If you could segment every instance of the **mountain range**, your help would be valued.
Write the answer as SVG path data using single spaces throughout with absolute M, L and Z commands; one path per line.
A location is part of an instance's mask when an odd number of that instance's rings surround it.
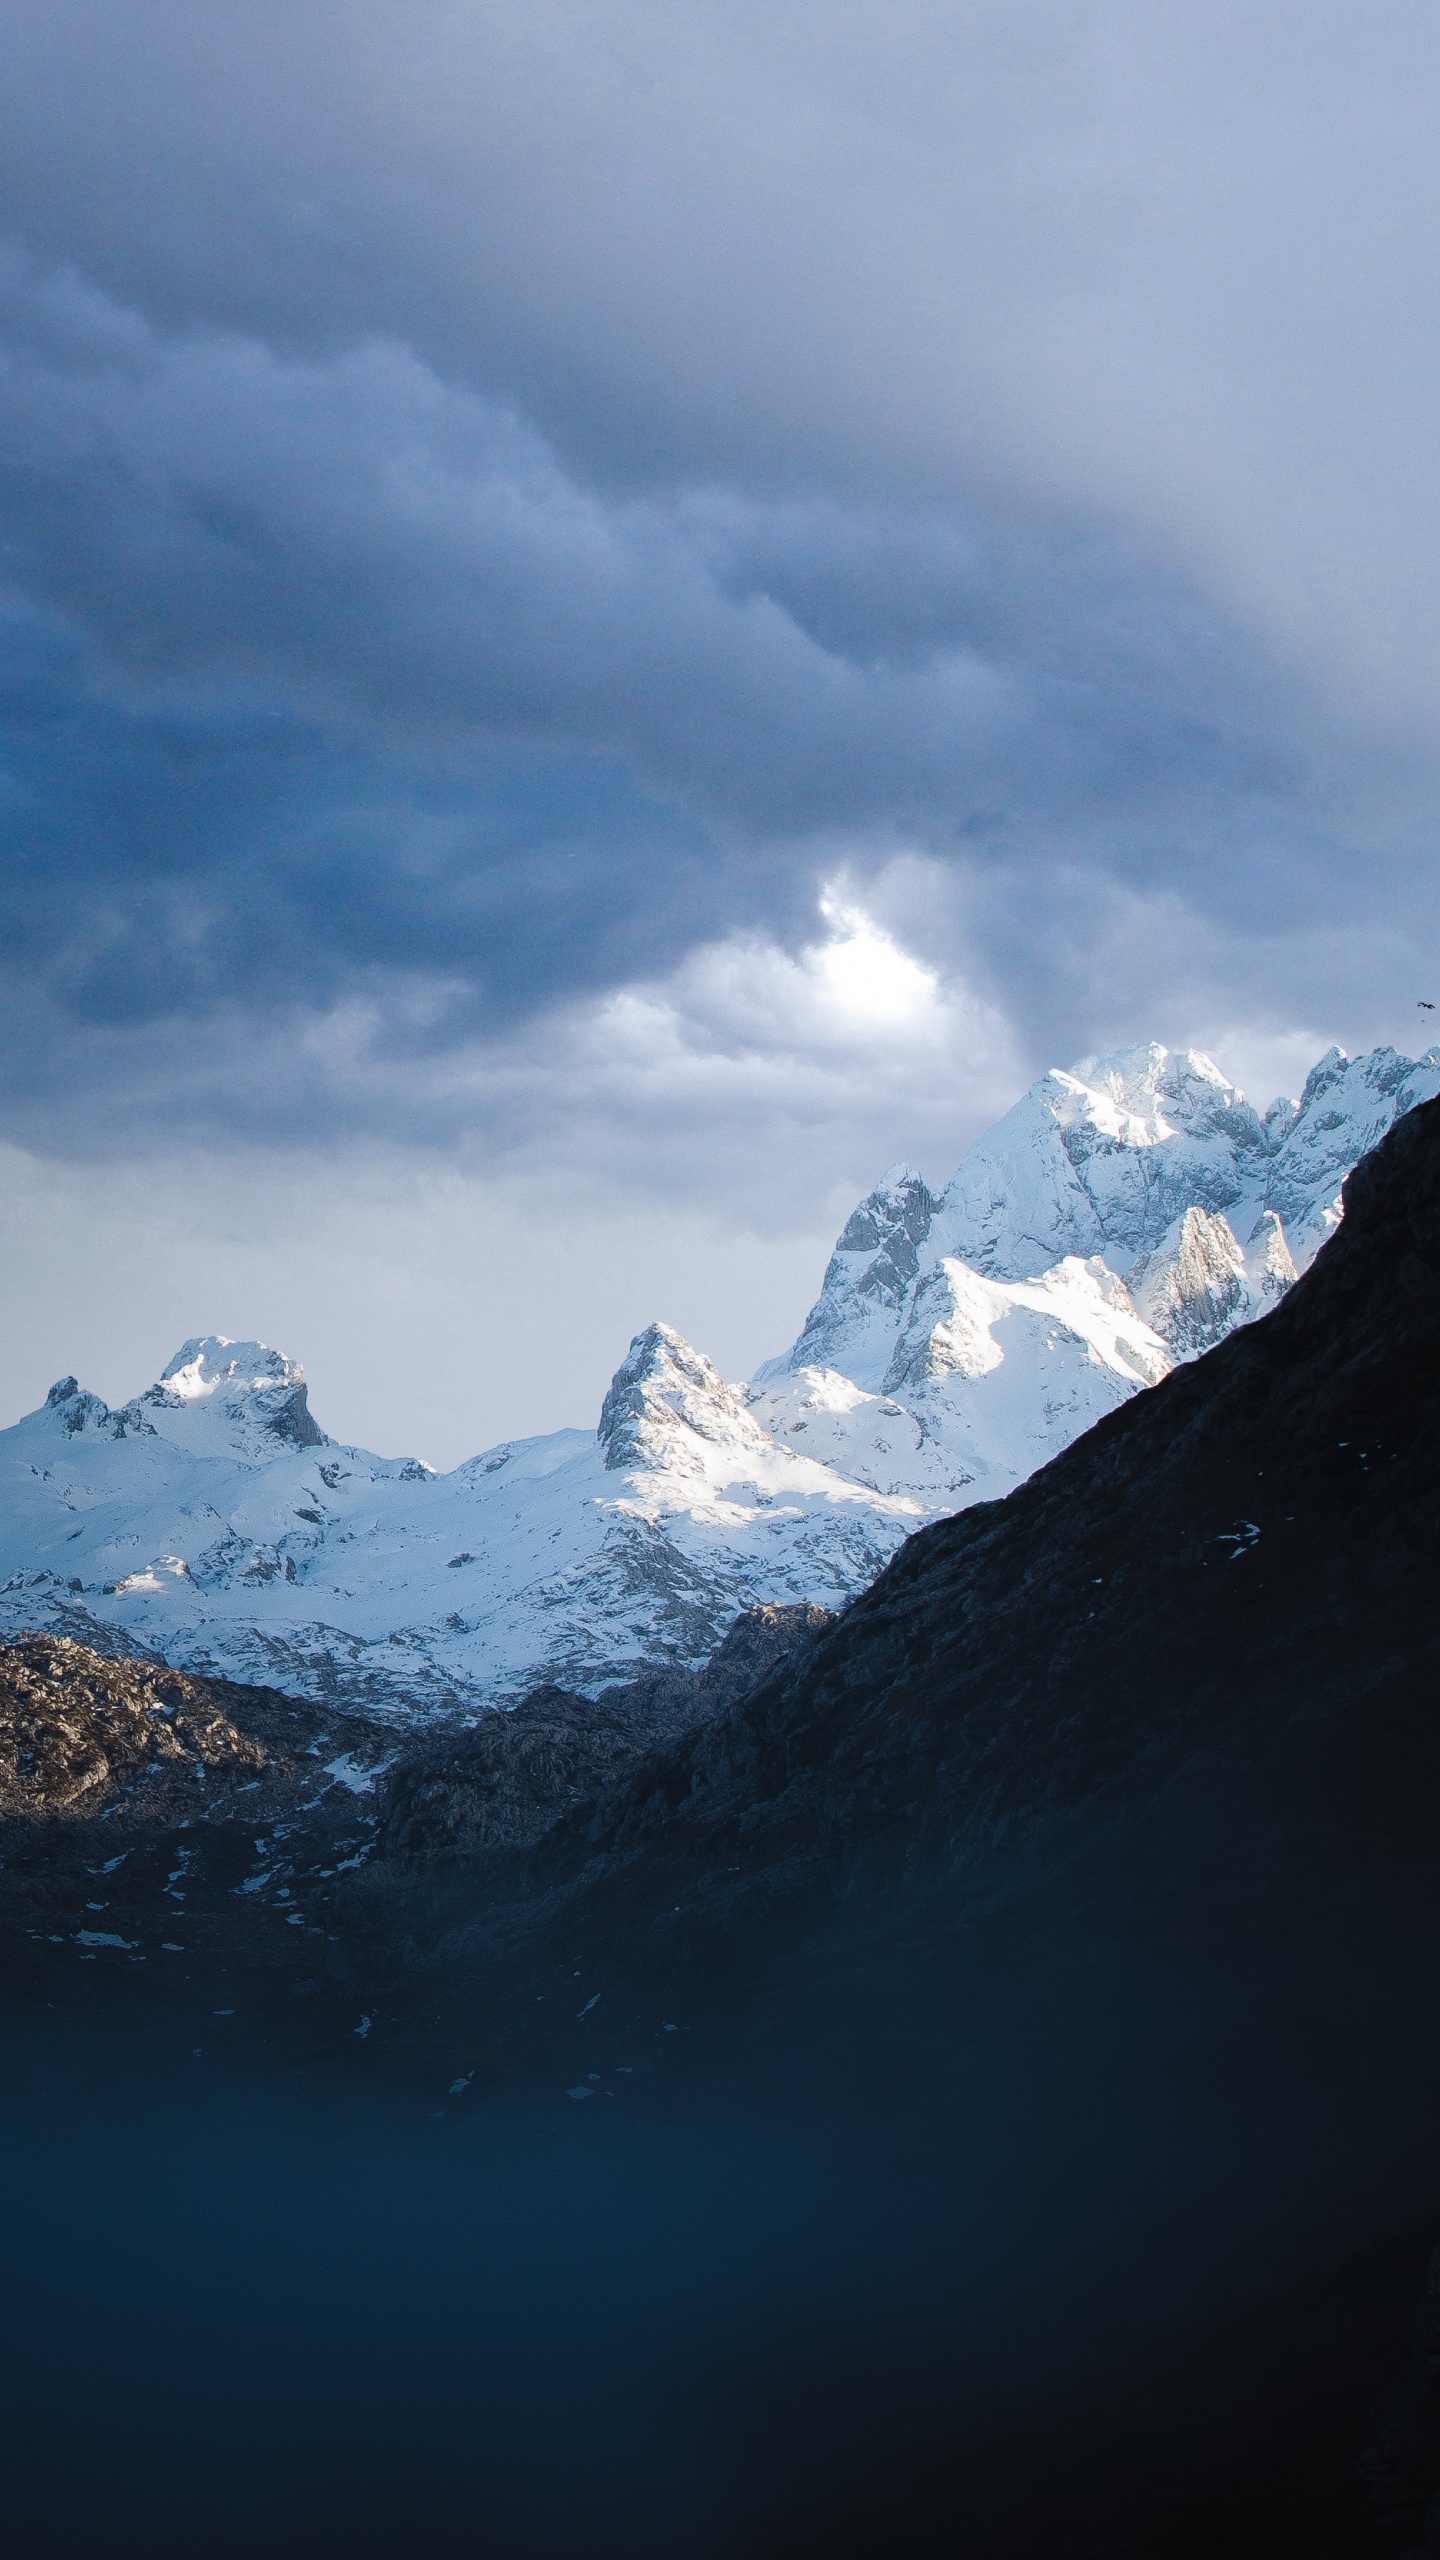
M 0 1631 L 50 1631 L 320 1700 L 385 1712 L 509 1703 L 542 1681 L 590 1692 L 645 1665 L 699 1666 L 740 1612 L 762 1606 L 843 1608 L 926 1522 L 1007 1493 L 1114 1408 L 1275 1305 L 1339 1221 L 1342 1180 L 1399 1116 L 1440 1091 L 1440 1053 L 1322 1057 L 1298 1097 L 1257 1112 L 1209 1059 L 1149 1045 L 1044 1075 L 935 1192 L 905 1164 L 887 1173 L 847 1221 L 798 1341 L 744 1384 L 727 1384 L 705 1356 L 660 1322 L 637 1334 L 605 1397 L 597 1427 L 501 1443 L 447 1474 L 331 1441 L 310 1413 L 304 1371 L 268 1345 L 200 1336 L 184 1344 L 156 1383 L 118 1409 L 63 1378 L 39 1409 L 0 1436 Z

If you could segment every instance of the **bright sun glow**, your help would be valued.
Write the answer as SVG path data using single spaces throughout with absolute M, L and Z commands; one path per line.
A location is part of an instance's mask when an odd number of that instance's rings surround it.
M 832 1002 L 858 1023 L 877 1029 L 913 1021 L 917 1010 L 928 1011 L 939 994 L 936 975 L 904 951 L 861 909 L 827 892 L 821 899 L 821 912 L 834 937 L 814 952 L 812 964 Z

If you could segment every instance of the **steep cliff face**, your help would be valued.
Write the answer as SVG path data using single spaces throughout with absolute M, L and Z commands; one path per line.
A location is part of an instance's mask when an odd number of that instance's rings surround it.
M 1275 1305 L 1297 1276 L 1280 1217 L 1272 1210 L 1262 1211 L 1243 1248 L 1223 1214 L 1192 1206 L 1172 1225 L 1152 1252 L 1139 1257 L 1129 1272 L 1128 1290 L 1133 1304 L 1176 1361 L 1196 1357 L 1227 1334 Z
M 817 1300 L 794 1347 L 773 1369 L 813 1367 L 837 1369 L 869 1389 L 880 1387 L 891 1358 L 897 1326 L 902 1324 L 940 1202 L 912 1167 L 897 1164 L 855 1209 L 837 1242 Z

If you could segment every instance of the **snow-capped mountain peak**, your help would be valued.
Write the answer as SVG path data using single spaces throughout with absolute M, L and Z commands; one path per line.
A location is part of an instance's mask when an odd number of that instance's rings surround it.
M 157 1382 L 124 1406 L 112 1409 L 70 1375 L 51 1386 L 40 1419 L 52 1417 L 68 1441 L 89 1433 L 117 1439 L 140 1435 L 159 1437 L 195 1456 L 239 1456 L 262 1464 L 288 1452 L 331 1445 L 309 1411 L 303 1368 L 264 1344 L 207 1336 L 193 1338 L 182 1346 Z
M 163 1370 L 159 1382 L 188 1402 L 222 1393 L 234 1395 L 303 1383 L 304 1369 L 283 1354 L 258 1341 L 237 1342 L 216 1334 L 188 1339 Z
M 737 1438 L 761 1445 L 762 1436 L 733 1389 L 729 1388 L 711 1362 L 670 1326 L 655 1321 L 634 1339 L 604 1398 L 597 1433 L 607 1470 L 621 1472 L 635 1467 L 650 1468 L 701 1463 L 698 1454 L 686 1446 L 691 1436 L 712 1444 Z
M 969 1152 L 938 1197 L 911 1168 L 899 1168 L 860 1203 L 837 1243 L 821 1292 L 794 1346 L 756 1373 L 766 1383 L 817 1365 L 837 1370 L 872 1392 L 900 1393 L 901 1381 L 956 1368 L 945 1341 L 926 1352 L 923 1320 L 929 1307 L 953 1346 L 968 1322 L 949 1307 L 943 1271 L 954 1265 L 1005 1287 L 1051 1285 L 1062 1267 L 1103 1264 L 1144 1293 L 1136 1309 L 1176 1357 L 1185 1357 L 1273 1302 L 1338 1221 L 1340 1185 L 1352 1165 L 1412 1103 L 1440 1090 L 1440 1051 L 1414 1062 L 1382 1049 L 1354 1062 L 1332 1048 L 1312 1072 L 1298 1101 L 1275 1102 L 1263 1119 L 1208 1055 L 1148 1044 L 1047 1072 Z M 1105 1357 L 1087 1324 L 1091 1354 Z
M 1334 1046 L 1312 1068 L 1275 1152 L 1266 1187 L 1265 1202 L 1283 1221 L 1297 1267 L 1303 1269 L 1340 1219 L 1340 1186 L 1351 1167 L 1378 1142 L 1398 1116 L 1440 1091 L 1440 1048 L 1433 1048 L 1414 1061 L 1385 1046 L 1353 1060 Z
M 103 1432 L 115 1439 L 136 1431 L 153 1432 L 153 1425 L 142 1412 L 138 1401 L 113 1413 L 100 1397 L 80 1387 L 76 1378 L 72 1374 L 52 1384 L 38 1418 L 43 1423 L 55 1423 L 68 1440 L 89 1432 Z
M 1068 1256 L 1102 1256 L 1123 1275 L 1137 1254 L 1155 1249 L 1170 1226 L 1192 1205 L 1225 1212 L 1260 1183 L 1269 1149 L 1263 1123 L 1244 1097 L 1202 1052 L 1173 1053 L 1151 1044 L 1045 1074 L 963 1160 L 941 1198 L 933 1232 L 936 1248 L 1001 1281 L 1027 1280 Z
M 166 1366 L 159 1381 L 139 1400 L 157 1430 L 198 1452 L 210 1446 L 241 1446 L 262 1457 L 271 1447 L 308 1448 L 326 1445 L 327 1438 L 310 1413 L 302 1366 L 264 1343 L 208 1335 L 189 1339 Z
M 1261 1125 L 1251 1105 L 1206 1053 L 1194 1050 L 1170 1052 L 1160 1043 L 1146 1043 L 1106 1056 L 1083 1059 L 1067 1074 L 1056 1070 L 1040 1082 L 1056 1089 L 1049 1106 L 1067 1121 L 1086 1120 L 1103 1130 L 1106 1124 L 1105 1101 L 1114 1105 L 1110 1132 L 1130 1144 L 1156 1144 L 1181 1133 L 1196 1138 L 1222 1129 L 1234 1143 L 1255 1144 Z

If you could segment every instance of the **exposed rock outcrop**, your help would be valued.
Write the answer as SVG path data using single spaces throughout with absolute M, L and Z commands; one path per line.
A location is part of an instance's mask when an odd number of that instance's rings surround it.
M 135 1797 L 136 1790 L 178 1778 L 200 1780 L 210 1772 L 251 1777 L 267 1767 L 267 1747 L 228 1716 L 210 1685 L 149 1661 L 102 1656 L 63 1637 L 39 1633 L 0 1648 L 0 1818 L 87 1820 Z

